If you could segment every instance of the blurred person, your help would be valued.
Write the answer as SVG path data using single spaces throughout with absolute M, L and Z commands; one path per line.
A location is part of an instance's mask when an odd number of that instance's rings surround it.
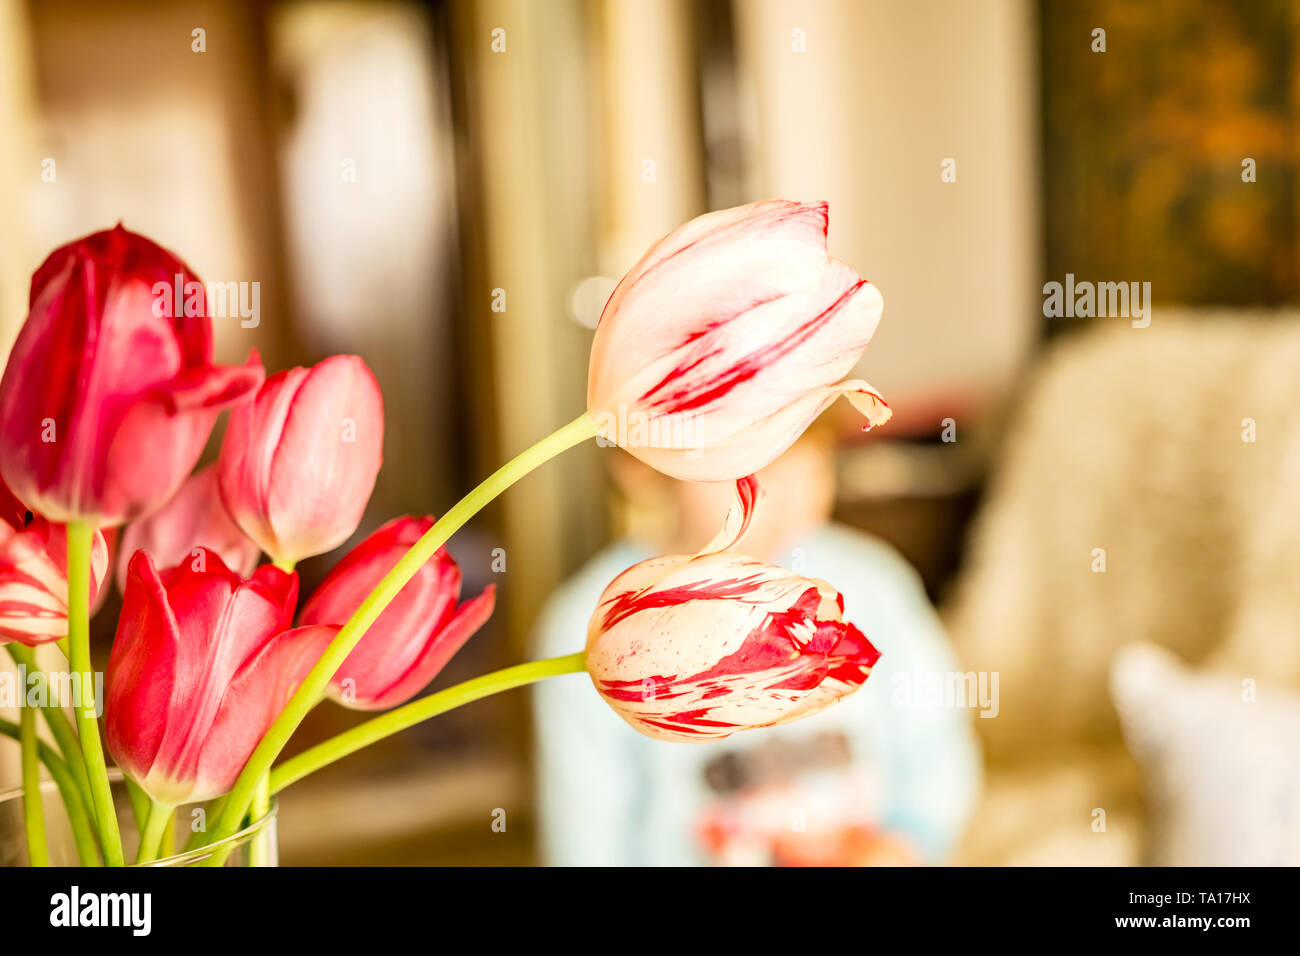
M 942 862 L 960 836 L 979 789 L 979 757 L 967 711 L 957 707 L 895 707 L 895 687 L 917 674 L 955 673 L 956 661 L 917 574 L 895 550 L 880 540 L 830 520 L 834 496 L 832 429 L 818 425 L 758 476 L 764 492 L 740 551 L 830 583 L 844 594 L 846 614 L 883 654 L 865 685 L 848 699 L 806 720 L 689 745 L 659 741 L 638 734 L 594 693 L 575 693 L 570 681 L 551 681 L 534 688 L 542 862 L 553 865 L 898 865 Z M 637 506 L 655 504 L 675 517 L 668 530 L 636 530 L 600 553 L 554 594 L 540 617 L 532 649 L 537 658 L 571 653 L 583 646 L 590 617 L 606 584 L 626 568 L 655 554 L 692 553 L 713 536 L 734 494 L 730 483 L 700 484 L 666 479 L 620 450 L 611 449 L 614 483 Z

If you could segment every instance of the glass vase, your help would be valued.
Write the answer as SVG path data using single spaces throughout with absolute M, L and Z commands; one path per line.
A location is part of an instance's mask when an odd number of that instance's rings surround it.
M 174 845 L 163 849 L 169 854 L 144 865 L 166 867 L 210 865 L 215 858 L 227 867 L 276 866 L 278 861 L 276 834 L 277 803 L 273 799 L 268 814 L 219 844 L 185 852 L 180 849 L 196 827 L 206 822 L 206 814 L 197 816 L 198 806 L 180 806 L 176 811 Z M 53 781 L 41 782 L 47 839 L 51 866 L 81 866 L 64 805 Z M 29 865 L 21 787 L 0 792 L 0 867 L 25 866 Z M 139 837 L 126 786 L 120 771 L 110 770 L 109 775 L 127 862 L 135 860 Z

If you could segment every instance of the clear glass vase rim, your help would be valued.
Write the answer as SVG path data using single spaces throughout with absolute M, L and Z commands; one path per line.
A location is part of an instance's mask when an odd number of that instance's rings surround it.
M 224 848 L 234 849 L 270 825 L 276 818 L 278 811 L 278 801 L 272 796 L 267 813 L 247 826 L 221 841 L 138 865 L 149 867 L 167 867 L 198 862 Z M 0 791 L 0 805 L 22 800 L 22 786 Z M 119 768 L 109 768 L 108 775 L 111 785 L 121 785 L 125 784 L 125 776 Z M 57 787 L 53 780 L 43 779 L 40 784 L 43 796 L 56 791 Z

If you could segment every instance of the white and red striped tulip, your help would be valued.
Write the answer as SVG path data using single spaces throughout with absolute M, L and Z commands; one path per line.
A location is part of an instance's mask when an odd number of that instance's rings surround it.
M 67 617 L 68 591 L 66 573 L 66 530 L 64 525 L 52 523 L 26 509 L 0 482 L 0 551 L 0 644 L 13 641 L 32 647 L 66 638 L 68 631 Z M 89 602 L 94 605 L 107 575 L 108 551 L 103 533 L 96 531 L 92 540 Z
M 757 471 L 778 457 L 828 405 L 843 394 L 867 417 L 867 428 L 885 423 L 892 413 L 880 395 L 866 381 L 844 379 L 858 361 L 879 322 L 884 302 L 876 288 L 827 252 L 828 204 L 768 200 L 704 215 L 683 225 L 656 243 L 621 281 L 607 302 L 595 334 L 589 366 L 588 409 L 602 439 L 618 444 L 662 473 L 689 480 L 734 480 Z
M 843 597 L 829 585 L 727 550 L 743 534 L 755 496 L 753 478 L 738 483 L 743 504 L 734 510 L 722 535 L 697 555 L 659 557 L 634 565 L 608 585 L 589 624 L 586 667 L 598 692 L 625 721 L 644 734 L 664 740 L 695 741 L 728 736 L 736 731 L 788 722 L 819 712 L 863 685 L 880 654 L 856 626 L 843 620 Z

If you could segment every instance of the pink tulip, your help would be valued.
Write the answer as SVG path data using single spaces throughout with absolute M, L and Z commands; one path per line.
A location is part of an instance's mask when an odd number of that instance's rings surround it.
M 197 549 L 217 552 L 224 564 L 242 578 L 250 575 L 257 564 L 260 551 L 257 545 L 240 530 L 229 516 L 219 495 L 216 466 L 208 466 L 190 476 L 175 496 L 156 512 L 127 526 L 123 533 L 117 570 L 117 582 L 120 590 L 125 591 L 128 564 L 137 550 L 147 550 L 158 567 L 171 567 L 194 556 Z
M 604 309 L 592 346 L 588 384 L 588 409 L 603 440 L 616 443 L 661 472 L 689 480 L 733 480 L 757 471 L 778 457 L 835 398 L 843 393 L 867 418 L 867 428 L 886 422 L 892 413 L 879 394 L 862 380 L 842 380 L 857 362 L 877 326 L 883 307 L 879 291 L 826 251 L 827 204 L 771 200 L 711 213 L 690 221 L 656 243 L 620 282 Z
M 254 748 L 338 629 L 308 627 L 288 630 L 297 597 L 298 577 L 265 564 L 246 581 L 226 568 L 217 554 L 207 554 L 202 571 L 188 561 L 160 574 L 147 552 L 137 551 L 130 561 L 123 606 L 107 672 L 106 731 L 109 748 L 117 763 L 157 801 L 169 804 L 205 800 L 229 790 Z
M 490 585 L 479 596 L 458 605 L 461 582 L 460 568 L 442 548 L 422 567 L 374 623 L 332 679 L 329 694 L 345 706 L 363 710 L 385 709 L 404 702 L 428 685 L 466 641 L 492 615 L 495 587 Z M 434 525 L 434 518 L 402 517 L 389 522 L 348 553 L 329 574 L 305 605 L 300 621 L 306 625 L 342 625 L 407 550 Z
M 326 359 L 310 369 L 294 368 L 270 376 L 254 400 L 232 413 L 219 460 L 219 491 L 233 520 L 260 548 L 279 562 L 292 562 L 329 551 L 343 543 L 358 527 L 381 465 L 384 422 L 382 395 L 374 375 L 358 356 L 338 355 Z
M 146 513 L 169 499 L 193 468 L 221 409 L 254 392 L 264 376 L 255 356 L 243 367 L 213 367 L 211 323 L 206 315 L 168 317 L 153 290 L 156 283 L 197 282 L 186 266 L 168 251 L 120 227 L 91 235 L 54 251 L 33 276 L 29 316 L 20 331 L 0 384 L 0 474 L 20 498 L 51 521 L 117 525 Z
M 53 524 L 34 514 L 14 498 L 8 488 L 0 485 L 0 562 L 0 643 L 15 641 L 30 646 L 57 641 L 67 636 L 68 590 L 66 576 L 66 533 L 63 525 Z M 92 544 L 89 601 L 94 604 L 107 575 L 108 554 L 104 536 L 96 531 Z
M 726 550 L 744 531 L 753 497 L 752 488 L 718 540 L 695 556 L 668 556 L 641 562 L 619 575 L 606 589 L 588 627 L 587 668 L 597 690 L 624 720 L 646 735 L 667 740 L 696 741 L 803 718 L 829 706 L 863 685 L 880 654 L 855 626 L 842 620 L 843 599 L 832 586 Z

